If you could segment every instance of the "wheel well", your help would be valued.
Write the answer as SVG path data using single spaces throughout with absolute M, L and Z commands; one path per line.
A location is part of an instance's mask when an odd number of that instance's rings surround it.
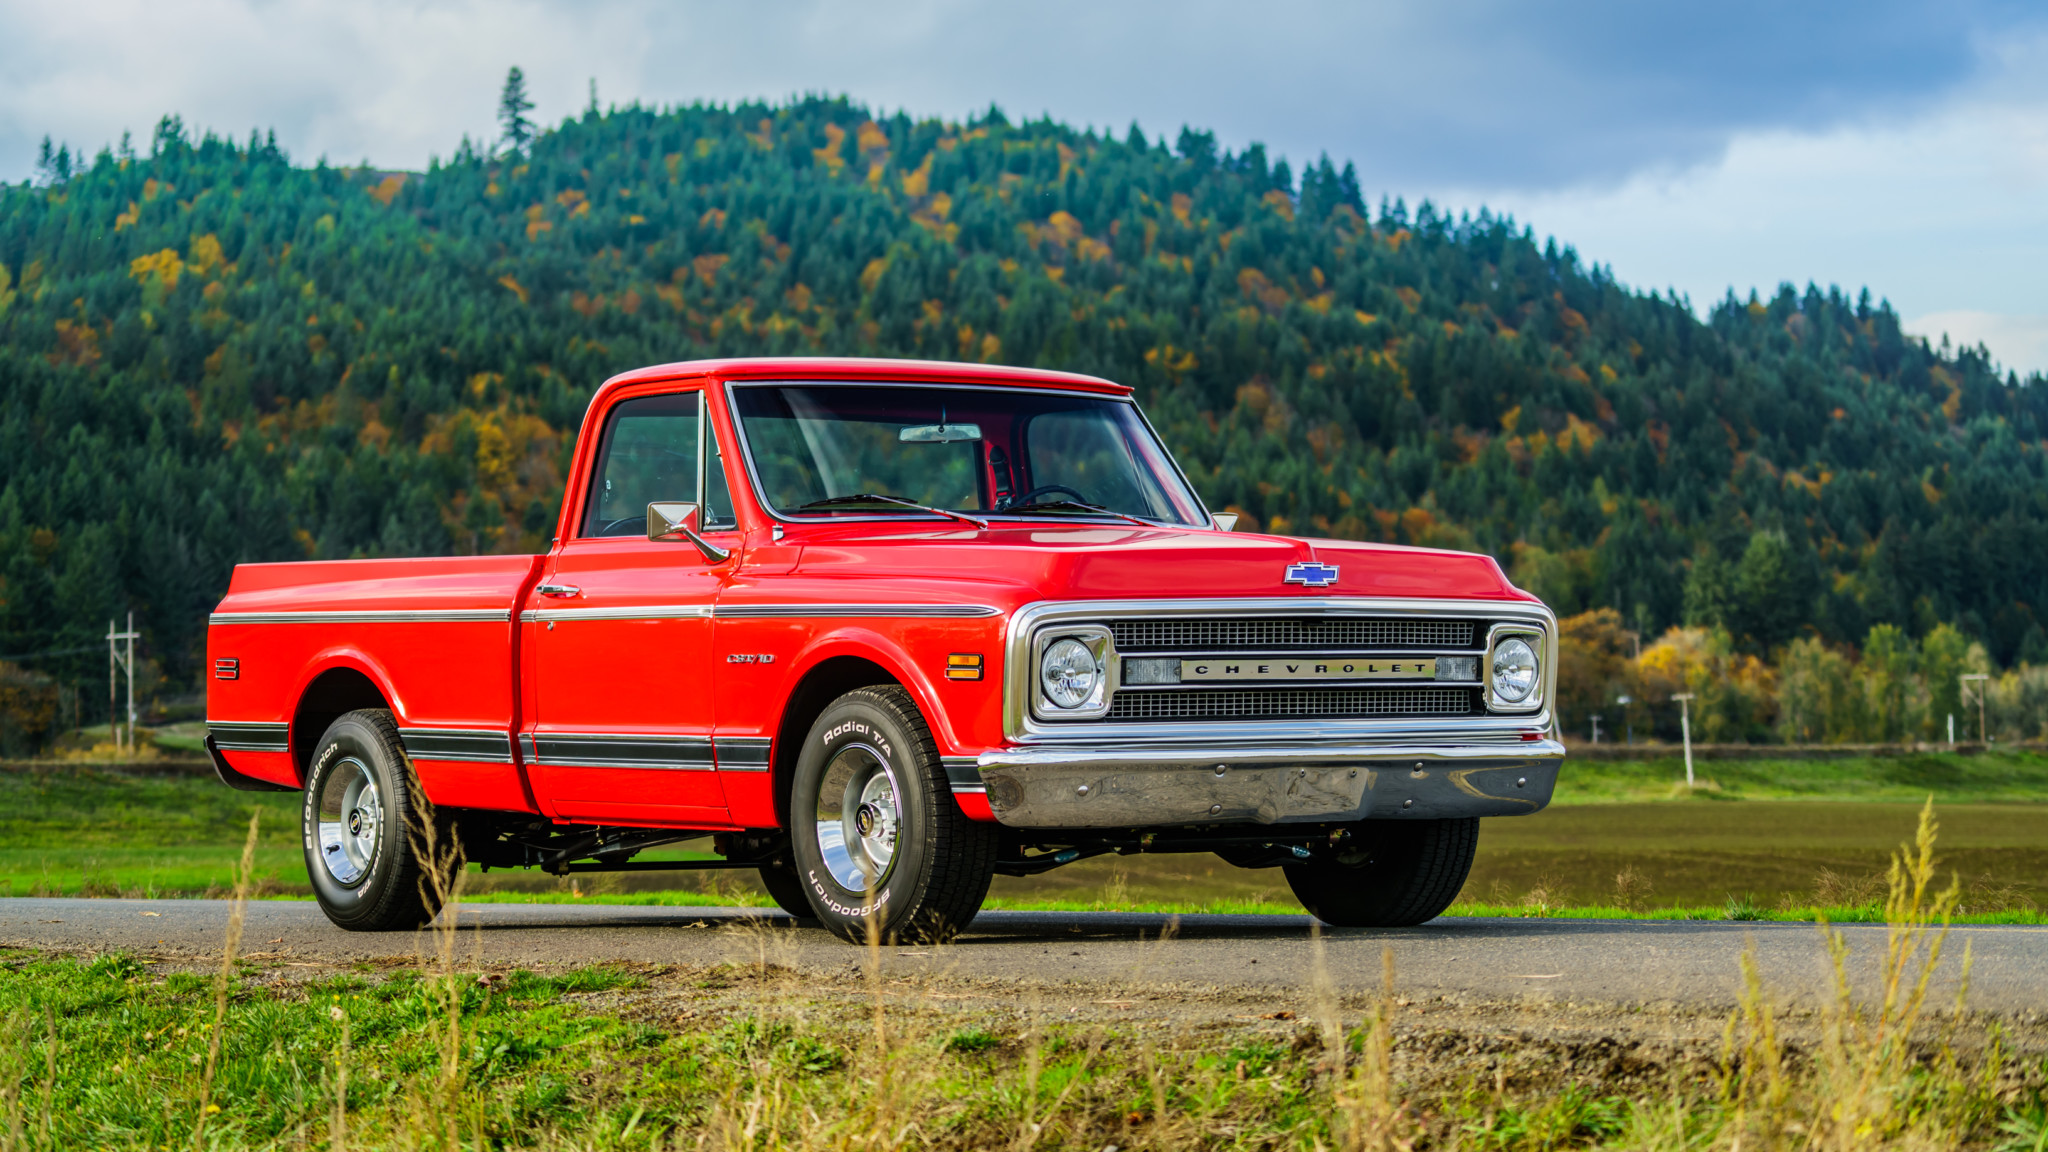
M 322 673 L 309 685 L 296 705 L 290 730 L 292 754 L 301 780 L 305 780 L 314 746 L 329 726 L 341 715 L 358 709 L 371 708 L 389 709 L 391 705 L 368 675 L 351 668 L 335 668 Z
M 874 662 L 859 657 L 841 656 L 825 660 L 805 674 L 792 692 L 777 729 L 773 744 L 772 769 L 777 817 L 785 828 L 789 824 L 788 799 L 796 765 L 801 753 L 804 738 L 817 718 L 837 697 L 861 687 L 901 683 L 889 671 Z

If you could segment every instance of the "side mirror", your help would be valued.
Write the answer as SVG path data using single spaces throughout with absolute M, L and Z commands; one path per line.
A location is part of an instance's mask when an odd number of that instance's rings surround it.
M 701 521 L 701 506 L 695 503 L 683 502 L 652 502 L 647 505 L 647 538 L 653 542 L 686 542 L 694 545 L 706 561 L 714 564 L 726 560 L 731 553 L 704 540 L 698 531 Z
M 1215 529 L 1222 532 L 1234 532 L 1239 519 L 1239 514 L 1230 512 L 1211 513 L 1212 524 Z

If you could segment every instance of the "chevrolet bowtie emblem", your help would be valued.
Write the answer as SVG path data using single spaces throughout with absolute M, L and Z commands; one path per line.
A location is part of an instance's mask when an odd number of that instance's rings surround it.
M 1285 570 L 1284 583 L 1303 585 L 1309 587 L 1326 587 L 1335 583 L 1340 572 L 1337 566 L 1318 562 L 1298 562 L 1289 565 Z

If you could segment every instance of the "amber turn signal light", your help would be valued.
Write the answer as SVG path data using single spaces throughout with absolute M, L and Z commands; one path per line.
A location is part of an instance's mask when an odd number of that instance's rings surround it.
M 951 680 L 970 681 L 980 681 L 983 677 L 983 658 L 981 654 L 950 654 L 947 658 L 946 677 Z

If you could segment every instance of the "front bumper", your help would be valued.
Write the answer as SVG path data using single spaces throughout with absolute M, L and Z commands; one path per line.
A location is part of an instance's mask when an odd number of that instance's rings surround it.
M 1197 747 L 1181 746 L 1024 747 L 984 752 L 977 761 L 992 812 L 1005 826 L 1037 828 L 1102 828 L 1224 823 L 1336 822 L 1369 819 L 1433 819 L 1528 814 L 1548 804 L 1566 748 L 1559 741 L 1547 740 L 1435 745 L 1311 743 Z

